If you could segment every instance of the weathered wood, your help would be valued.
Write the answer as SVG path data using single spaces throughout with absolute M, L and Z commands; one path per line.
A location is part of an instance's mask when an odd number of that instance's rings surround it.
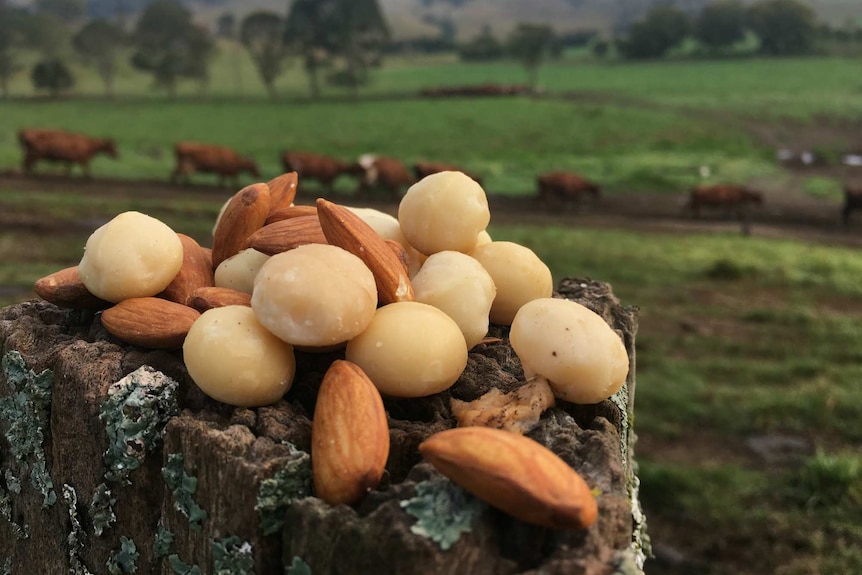
M 215 573 L 301 573 L 306 566 L 315 574 L 394 573 L 553 573 L 580 574 L 609 573 L 625 564 L 637 572 L 637 553 L 631 546 L 642 530 L 635 497 L 637 482 L 631 463 L 634 436 L 629 426 L 634 402 L 634 345 L 637 325 L 636 310 L 621 307 L 606 284 L 569 278 L 561 283 L 558 295 L 577 300 L 598 312 L 623 336 L 632 366 L 624 393 L 594 406 L 576 406 L 559 402 L 528 435 L 552 449 L 599 490 L 599 521 L 587 531 L 556 531 L 524 524 L 466 494 L 421 460 L 416 446 L 430 434 L 455 425 L 448 399 L 472 400 L 495 387 L 508 392 L 524 381 L 520 363 L 508 344 L 507 329 L 495 325 L 491 334 L 502 340 L 472 349 L 465 374 L 450 390 L 424 399 L 386 401 L 392 448 L 382 484 L 355 508 L 329 506 L 312 496 L 309 468 L 310 432 L 317 386 L 335 354 L 298 354 L 297 380 L 284 400 L 260 409 L 232 408 L 204 397 L 187 375 L 179 352 L 151 351 L 123 345 L 102 329 L 97 313 L 62 310 L 37 299 L 0 310 L 0 338 L 5 369 L 0 378 L 0 573 L 125 573 L 133 563 L 138 573 Z M 38 391 L 41 371 L 50 370 L 50 396 Z M 45 464 L 45 474 L 34 473 L 40 458 Z M 45 404 L 43 421 L 32 405 Z M 43 480 L 32 486 L 30 474 Z

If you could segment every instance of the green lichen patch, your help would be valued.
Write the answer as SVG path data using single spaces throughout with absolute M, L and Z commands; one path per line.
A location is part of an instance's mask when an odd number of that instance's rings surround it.
M 284 511 L 293 499 L 305 497 L 311 495 L 312 485 L 311 461 L 308 453 L 297 449 L 292 445 L 288 444 L 290 449 L 289 458 L 284 467 L 275 472 L 271 477 L 260 482 L 257 502 L 255 508 L 259 512 L 260 522 L 260 527 L 265 536 L 279 532 L 284 524 Z
M 214 565 L 214 575 L 254 575 L 254 560 L 252 551 L 252 547 L 248 542 L 244 542 L 237 537 L 231 536 L 225 538 L 213 540 L 212 545 L 212 549 Z
M 309 565 L 299 556 L 294 556 L 290 565 L 285 567 L 285 575 L 312 575 L 312 571 Z
M 105 422 L 108 439 L 108 447 L 104 454 L 106 468 L 105 479 L 129 485 L 128 475 L 140 466 L 146 455 L 160 444 L 165 426 L 168 420 L 179 412 L 176 396 L 177 382 L 148 366 L 143 366 L 111 385 L 108 391 L 108 397 L 103 403 L 100 410 L 100 418 Z
M 7 557 L 0 568 L 0 575 L 11 575 L 12 571 L 12 557 Z
M 85 543 L 85 532 L 78 518 L 77 505 L 77 496 L 73 487 L 67 484 L 63 484 L 62 489 L 62 499 L 67 508 L 70 521 L 70 529 L 67 539 L 67 543 L 69 563 L 69 572 L 73 575 L 93 575 L 86 567 L 81 558 L 81 553 Z
M 448 550 L 460 537 L 461 533 L 470 532 L 473 519 L 485 509 L 485 505 L 480 501 L 447 479 L 434 479 L 417 483 L 416 488 L 417 496 L 401 502 L 401 507 L 418 520 L 411 528 L 411 532 L 430 539 L 438 544 L 443 551 Z
M 138 570 L 136 563 L 139 557 L 139 553 L 133 540 L 124 536 L 120 536 L 120 548 L 113 553 L 109 558 L 106 563 L 108 571 L 111 575 L 121 575 L 127 573 L 134 573 Z
M 157 558 L 164 557 L 169 555 L 175 538 L 174 534 L 164 526 L 160 519 L 156 533 L 154 547 L 154 553 Z
M 166 465 L 162 469 L 163 478 L 173 495 L 175 508 L 186 516 L 193 528 L 200 529 L 201 524 L 207 517 L 207 512 L 200 507 L 194 499 L 197 488 L 197 478 L 186 474 L 184 467 L 184 456 L 180 453 L 168 454 Z
M 27 368 L 21 354 L 16 351 L 10 351 L 3 356 L 2 365 L 10 394 L 0 399 L 0 421 L 2 421 L 9 452 L 19 463 L 22 473 L 29 469 L 31 485 L 43 495 L 43 507 L 48 507 L 54 504 L 57 498 L 53 483 L 47 470 L 43 441 L 50 425 L 50 411 L 52 388 L 52 371 L 45 370 L 38 374 Z
M 116 521 L 116 515 L 114 514 L 113 507 L 116 502 L 116 498 L 112 496 L 112 493 L 105 483 L 101 483 L 95 490 L 89 509 L 89 516 L 94 529 L 94 532 L 97 537 L 101 536 L 108 527 Z
M 11 489 L 7 490 L 0 486 L 0 514 L 9 524 L 14 538 L 20 540 L 29 538 L 29 527 L 26 523 L 22 525 L 17 523 L 14 519 L 13 515 L 12 502 L 10 492 L 17 493 L 20 491 L 20 483 L 17 490 Z M 7 478 L 7 487 L 9 486 L 8 477 Z
M 173 554 L 168 557 L 168 560 L 171 566 L 173 573 L 177 575 L 202 575 L 201 569 L 196 565 L 190 565 L 181 560 L 177 554 Z

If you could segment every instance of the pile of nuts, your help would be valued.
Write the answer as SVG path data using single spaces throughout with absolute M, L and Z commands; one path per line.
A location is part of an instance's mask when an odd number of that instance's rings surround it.
M 342 351 L 345 359 L 333 361 L 319 389 L 312 426 L 312 466 L 316 495 L 332 504 L 356 504 L 380 482 L 389 454 L 389 431 L 382 397 L 414 398 L 439 393 L 456 383 L 466 366 L 469 349 L 484 341 L 490 322 L 511 326 L 510 341 L 529 381 L 522 390 L 543 389 L 531 397 L 494 395 L 494 411 L 503 414 L 513 402 L 531 402 L 536 420 L 555 397 L 577 403 L 597 403 L 615 393 L 624 384 L 629 366 L 623 342 L 601 317 L 575 302 L 554 298 L 550 269 L 528 248 L 509 242 L 492 241 L 485 230 L 491 218 L 485 191 L 461 172 L 440 172 L 415 183 L 401 200 L 397 218 L 376 210 L 345 207 L 320 198 L 314 206 L 295 206 L 296 172 L 243 188 L 226 202 L 214 228 L 212 250 L 151 217 L 134 211 L 120 214 L 90 235 L 80 264 L 36 281 L 37 295 L 62 307 L 100 309 L 103 327 L 120 340 L 143 347 L 181 350 L 189 375 L 203 392 L 217 401 L 252 408 L 274 403 L 289 391 L 296 371 L 295 353 Z M 481 400 L 460 409 L 470 413 L 468 425 L 430 436 L 419 449 L 440 472 L 478 497 L 524 521 L 555 528 L 587 528 L 597 517 L 596 501 L 582 477 L 548 449 L 523 435 L 526 426 L 501 424 Z

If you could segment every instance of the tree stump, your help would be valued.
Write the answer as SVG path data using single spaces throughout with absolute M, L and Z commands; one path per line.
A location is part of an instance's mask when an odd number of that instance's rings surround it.
M 430 434 L 456 426 L 449 399 L 473 400 L 495 387 L 508 393 L 524 381 L 521 365 L 508 343 L 508 329 L 493 325 L 490 335 L 500 339 L 474 347 L 462 378 L 448 391 L 422 399 L 385 400 L 392 446 L 382 484 L 355 508 L 328 505 L 313 496 L 310 471 L 310 432 L 316 392 L 326 368 L 339 354 L 297 354 L 297 378 L 285 398 L 271 406 L 253 409 L 231 407 L 205 397 L 189 378 L 179 352 L 152 351 L 122 344 L 102 329 L 98 313 L 66 310 L 36 299 L 0 309 L 0 337 L 3 361 L 0 382 L 0 574 L 176 573 L 287 574 L 472 574 L 558 573 L 563 574 L 640 573 L 648 549 L 644 521 L 638 506 L 631 423 L 634 396 L 636 309 L 622 307 L 607 284 L 571 278 L 562 281 L 556 295 L 575 300 L 598 312 L 623 338 L 632 364 L 626 386 L 611 399 L 589 407 L 557 402 L 528 434 L 566 460 L 598 491 L 599 519 L 585 531 L 559 531 L 525 524 L 479 501 L 449 481 L 421 458 L 416 446 Z

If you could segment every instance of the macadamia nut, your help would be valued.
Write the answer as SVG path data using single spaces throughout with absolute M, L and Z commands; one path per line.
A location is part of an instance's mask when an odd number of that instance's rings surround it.
M 159 220 L 139 212 L 129 211 L 120 214 L 93 232 L 87 240 L 85 251 L 78 267 L 80 277 L 87 290 L 101 299 L 115 303 L 129 298 L 154 296 L 164 290 L 177 274 L 183 264 L 183 249 L 181 240 L 171 228 Z
M 594 404 L 606 399 L 618 391 L 625 382 L 629 368 L 628 356 L 622 340 L 598 314 L 573 301 L 551 298 L 540 298 L 523 305 L 515 317 L 511 327 L 510 340 L 513 349 L 521 360 L 527 378 L 535 374 L 547 379 L 557 397 L 577 404 Z
M 270 256 L 251 248 L 247 248 L 221 262 L 215 270 L 215 286 L 229 288 L 249 294 L 253 292 L 255 278 L 260 269 Z
M 492 278 L 497 289 L 497 293 L 490 312 L 490 322 L 502 325 L 509 325 L 522 305 L 534 299 L 550 297 L 553 293 L 553 278 L 549 269 L 531 249 L 512 242 L 494 241 L 475 248 L 470 255 L 482 264 Z
M 399 205 L 398 218 L 402 231 L 408 242 L 420 252 L 427 255 L 446 250 L 468 253 L 476 246 L 479 232 L 486 228 L 491 218 L 486 195 L 480 185 L 461 172 L 447 171 L 427 176 L 409 188 Z
M 367 329 L 347 343 L 346 359 L 360 366 L 383 394 L 395 397 L 421 397 L 440 392 L 450 387 L 459 378 L 467 364 L 467 346 L 458 325 L 442 311 L 432 306 L 417 302 L 397 302 L 379 308 Z
M 183 347 L 184 360 L 189 374 L 201 390 L 213 399 L 235 406 L 256 407 L 274 403 L 288 391 L 292 384 L 295 373 L 295 358 L 292 346 L 276 337 L 261 325 L 250 307 L 232 305 L 207 310 L 195 321 L 186 337 Z
M 465 338 L 468 349 L 478 344 L 487 335 L 490 309 L 496 294 L 496 290 L 492 278 L 480 263 L 470 256 L 454 251 L 444 251 L 430 255 L 412 282 L 416 301 L 431 305 L 443 311 L 457 323 Z
M 255 280 L 251 304 L 260 322 L 273 333 L 286 342 L 296 345 L 319 347 L 334 345 L 349 340 L 364 330 L 372 320 L 378 300 L 375 281 L 372 273 L 358 257 L 336 246 L 324 244 L 308 244 L 270 257 L 261 268 Z

